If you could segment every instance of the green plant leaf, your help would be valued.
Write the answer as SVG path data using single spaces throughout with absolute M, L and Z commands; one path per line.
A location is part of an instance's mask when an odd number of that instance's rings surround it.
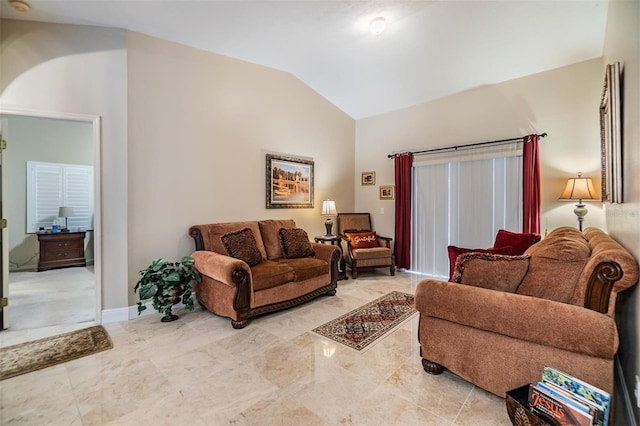
M 162 268 L 164 261 L 162 258 L 158 258 L 153 260 L 150 266 L 151 269 L 156 272 L 160 270 Z
M 142 314 L 140 313 L 148 308 L 140 302 L 137 303 L 138 307 L 137 306 L 138 315 Z
M 158 292 L 158 286 L 154 284 L 147 286 L 141 286 L 139 291 L 139 295 L 141 300 L 145 300 L 154 297 Z
M 173 283 L 180 282 L 180 274 L 176 271 L 174 271 L 165 277 L 165 281 L 171 282 Z
M 184 256 L 183 258 L 182 256 L 181 262 L 184 266 L 189 268 L 192 267 L 195 261 L 191 256 Z

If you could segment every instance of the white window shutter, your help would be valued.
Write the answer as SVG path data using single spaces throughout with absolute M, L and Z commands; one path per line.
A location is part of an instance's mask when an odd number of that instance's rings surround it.
M 93 211 L 93 168 L 85 166 L 81 167 L 73 166 L 64 168 L 64 197 L 62 205 L 73 208 L 73 216 L 68 219 L 68 227 L 71 229 L 81 228 L 86 229 L 92 229 Z
M 93 229 L 93 166 L 73 165 L 27 161 L 27 233 L 32 233 L 38 231 L 40 227 L 49 228 L 53 225 L 53 221 L 58 217 L 58 210 L 60 206 L 73 207 L 74 215 L 68 219 L 68 225 L 70 229 Z

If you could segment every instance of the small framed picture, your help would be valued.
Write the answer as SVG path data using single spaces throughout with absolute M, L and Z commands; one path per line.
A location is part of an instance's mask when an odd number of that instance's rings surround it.
M 379 191 L 380 189 L 380 194 L 379 196 L 381 200 L 394 200 L 395 198 L 395 188 L 392 184 L 388 186 L 380 186 Z
M 375 174 L 374 170 L 369 172 L 363 172 L 361 175 L 361 184 L 364 185 L 375 185 Z

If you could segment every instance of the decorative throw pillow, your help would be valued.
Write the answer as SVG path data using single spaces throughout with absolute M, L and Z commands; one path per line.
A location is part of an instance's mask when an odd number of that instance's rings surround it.
M 486 249 L 474 249 L 462 248 L 454 246 L 448 246 L 448 253 L 450 266 L 449 270 L 450 274 L 449 277 L 449 281 L 452 281 L 456 263 L 458 256 L 464 253 L 474 252 L 475 253 L 489 253 L 494 254 L 509 255 L 513 254 L 511 247 L 492 248 Z
M 453 277 L 453 282 L 481 287 L 499 291 L 515 293 L 520 285 L 529 268 L 529 263 L 530 255 L 518 256 L 500 255 L 484 253 L 475 253 L 471 252 L 460 255 L 457 260 Z
M 285 258 L 295 258 L 310 257 L 316 255 L 312 247 L 307 234 L 303 229 L 297 228 L 280 228 L 279 230 L 280 240 L 283 252 Z
M 516 233 L 500 229 L 497 233 L 493 248 L 512 247 L 512 255 L 521 255 L 532 245 L 540 240 L 540 235 L 532 233 Z
M 345 232 L 345 236 L 351 241 L 351 246 L 356 249 L 365 248 L 379 247 L 378 238 L 376 232 Z
M 220 238 L 229 256 L 244 261 L 251 267 L 261 263 L 263 260 L 262 256 L 256 242 L 253 232 L 248 227 L 241 230 L 225 234 Z

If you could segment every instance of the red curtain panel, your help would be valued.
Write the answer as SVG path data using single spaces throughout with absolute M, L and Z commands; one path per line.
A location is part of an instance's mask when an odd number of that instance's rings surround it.
M 411 223 L 411 176 L 413 160 L 413 154 L 408 153 L 398 154 L 394 157 L 395 174 L 396 198 L 395 203 L 395 248 L 396 266 L 399 268 L 410 269 Z
M 522 233 L 540 233 L 540 176 L 539 137 L 536 133 L 523 138 L 523 176 L 522 180 L 523 184 L 523 226 Z

